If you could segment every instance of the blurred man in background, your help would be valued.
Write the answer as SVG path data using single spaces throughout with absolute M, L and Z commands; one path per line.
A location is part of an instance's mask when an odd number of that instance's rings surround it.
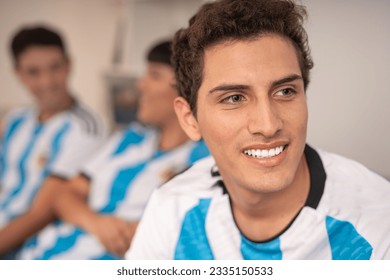
M 0 254 L 2 258 L 12 258 L 14 251 L 29 236 L 54 218 L 49 208 L 51 199 L 56 196 L 60 186 L 68 179 L 74 176 L 80 166 L 103 141 L 103 129 L 100 122 L 95 115 L 78 101 L 73 96 L 69 87 L 69 78 L 71 65 L 65 45 L 60 35 L 52 29 L 42 26 L 24 27 L 16 33 L 12 39 L 11 49 L 16 75 L 34 99 L 34 106 L 27 108 L 16 109 L 6 116 L 2 137 L 0 185 Z
M 138 118 L 146 127 L 133 124 L 123 131 L 113 136 L 99 152 L 81 169 L 82 173 L 65 186 L 54 202 L 53 208 L 63 222 L 49 225 L 23 247 L 19 257 L 23 259 L 117 259 L 122 257 L 129 247 L 136 227 L 152 191 L 197 160 L 210 154 L 203 141 L 192 142 L 181 128 L 174 111 L 173 102 L 178 95 L 174 73 L 171 63 L 171 41 L 158 43 L 150 50 L 147 57 L 147 71 L 139 81 L 140 100 L 138 106 Z

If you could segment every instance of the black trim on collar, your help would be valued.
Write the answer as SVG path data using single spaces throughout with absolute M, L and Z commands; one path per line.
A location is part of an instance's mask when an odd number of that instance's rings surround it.
M 217 180 L 213 186 L 214 187 L 220 187 L 222 190 L 222 194 L 224 195 L 228 194 L 228 192 L 224 183 L 222 179 L 223 178 L 219 178 L 221 179 Z M 210 172 L 212 177 L 221 177 L 220 173 L 218 168 L 216 164 L 211 167 Z
M 316 151 L 308 145 L 306 144 L 304 153 L 305 153 L 306 158 L 309 169 L 310 177 L 310 190 L 308 196 L 306 200 L 305 205 L 314 209 L 316 209 L 322 197 L 324 191 L 326 178 L 326 173 L 320 157 Z
M 220 176 L 219 170 L 216 164 L 212 166 L 211 171 L 210 169 L 211 175 L 212 177 L 216 177 Z
M 228 192 L 223 181 L 222 180 L 221 178 L 220 180 L 219 180 L 216 182 L 215 183 L 213 186 L 214 188 L 214 186 L 219 187 L 222 189 L 222 193 L 223 195 L 228 194 Z

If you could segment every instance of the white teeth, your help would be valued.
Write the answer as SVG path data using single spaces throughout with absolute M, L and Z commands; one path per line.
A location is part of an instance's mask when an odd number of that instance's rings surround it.
M 280 146 L 275 148 L 267 150 L 266 149 L 260 150 L 262 149 L 256 149 L 244 150 L 244 153 L 250 156 L 257 158 L 268 158 L 273 157 L 278 155 L 284 150 L 284 146 Z

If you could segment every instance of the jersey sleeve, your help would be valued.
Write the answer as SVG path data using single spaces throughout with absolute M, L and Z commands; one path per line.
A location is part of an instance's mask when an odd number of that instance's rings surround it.
M 103 133 L 95 134 L 89 133 L 76 125 L 70 125 L 70 127 L 64 130 L 63 137 L 59 140 L 57 144 L 53 144 L 53 148 L 52 155 L 54 155 L 49 166 L 48 175 L 52 175 L 67 179 L 68 179 L 76 175 L 81 167 L 92 154 L 97 151 L 104 141 Z
M 97 153 L 92 155 L 80 168 L 80 172 L 90 178 L 93 178 L 97 173 L 101 171 L 104 166 L 108 161 L 110 157 L 114 154 L 115 150 L 120 142 L 122 137 L 122 133 L 116 133 L 109 138 L 97 152 Z

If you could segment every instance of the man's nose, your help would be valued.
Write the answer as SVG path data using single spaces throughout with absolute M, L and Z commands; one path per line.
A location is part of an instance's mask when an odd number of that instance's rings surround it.
M 277 132 L 281 130 L 283 122 L 275 105 L 268 99 L 264 99 L 262 100 L 257 100 L 254 105 L 251 109 L 249 116 L 248 129 L 251 134 L 258 134 L 263 136 L 266 138 L 270 138 L 276 135 Z

